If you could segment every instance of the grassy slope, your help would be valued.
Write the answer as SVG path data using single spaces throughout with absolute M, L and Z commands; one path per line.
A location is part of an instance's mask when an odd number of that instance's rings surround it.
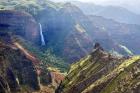
M 116 59 L 111 61 L 107 61 L 107 62 L 101 58 L 98 59 L 100 60 L 95 60 L 96 58 L 97 57 L 93 58 L 92 57 L 91 55 L 85 58 L 81 59 L 82 60 L 72 65 L 70 70 L 63 83 L 62 84 L 64 87 L 63 93 L 68 93 L 73 92 L 72 89 L 72 88 L 76 87 L 77 91 L 77 93 L 93 93 L 93 91 L 96 93 L 112 93 L 115 89 L 115 93 L 119 93 L 130 92 L 132 87 L 133 88 L 136 87 L 137 83 L 138 85 L 140 81 L 138 78 L 140 69 L 138 68 L 139 64 L 140 56 L 135 56 L 129 59 L 123 60 L 118 60 Z M 100 75 L 101 70 L 104 70 L 104 68 L 108 71 L 103 73 Z M 96 79 L 92 77 L 97 77 L 99 78 L 94 81 L 91 80 Z M 113 67 L 111 64 L 113 61 L 115 64 Z M 96 88 L 100 88 L 99 91 L 100 92 L 97 92 Z M 86 86 L 83 87 L 84 83 Z M 130 90 L 127 89 L 129 86 Z M 136 73 L 137 74 L 132 74 L 132 73 Z M 82 88 L 84 89 L 79 89 Z M 87 82 L 88 80 L 88 84 Z M 104 87 L 101 87 L 102 86 Z
M 122 86 L 116 81 L 120 81 L 129 77 L 129 80 L 131 75 L 130 73 L 129 73 L 134 66 L 135 68 L 136 63 L 135 65 L 135 62 L 139 62 L 140 58 L 140 56 L 135 56 L 131 58 L 127 60 L 126 60 L 120 65 L 116 68 L 110 73 L 104 77 L 103 77 L 99 79 L 95 82 L 92 84 L 82 92 L 84 93 L 88 93 L 86 92 L 91 91 L 95 88 L 94 87 L 98 86 L 111 79 L 112 77 L 113 79 L 111 81 L 102 92 L 103 93 L 112 93 L 114 90 L 115 89 L 120 86 Z M 127 83 L 129 84 L 132 82 L 128 80 Z M 117 91 L 117 93 L 122 91 L 120 90 L 115 90 Z M 124 93 L 126 90 L 125 88 Z M 128 87 L 127 85 L 126 87 Z

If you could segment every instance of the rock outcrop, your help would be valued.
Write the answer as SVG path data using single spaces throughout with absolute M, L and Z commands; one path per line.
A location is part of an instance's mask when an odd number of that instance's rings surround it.
M 18 91 L 20 91 L 22 85 L 23 86 L 27 86 L 31 88 L 31 89 L 38 90 L 40 89 L 38 77 L 35 66 L 34 65 L 32 61 L 33 60 L 28 59 L 21 50 L 20 50 L 14 46 L 10 45 L 6 45 L 2 43 L 0 45 L 0 93 L 8 93 L 8 91 L 10 92 L 14 92 L 14 93 Z
M 104 51 L 102 47 L 97 43 L 96 44 L 95 48 L 93 51 L 90 55 L 82 59 L 78 62 L 72 65 L 70 70 L 68 74 L 65 78 L 65 79 L 60 85 L 56 91 L 56 93 L 125 93 L 123 92 L 130 93 L 139 93 L 139 83 L 140 81 L 138 80 L 140 76 L 139 73 L 140 58 L 139 56 L 135 56 L 131 58 L 126 59 L 121 57 L 120 58 L 113 55 Z
M 40 38 L 39 31 L 39 27 L 34 18 L 29 14 L 25 12 L 18 11 L 12 10 L 0 10 L 0 33 L 3 33 L 1 32 L 6 33 L 4 32 L 8 33 L 7 32 L 11 33 L 15 35 L 19 35 L 30 41 L 35 42 L 33 43 L 38 43 L 40 39 L 38 38 Z
M 47 87 L 48 85 L 52 83 L 52 78 L 54 78 L 48 70 L 46 64 L 45 65 L 38 59 L 38 55 L 34 54 L 30 48 L 35 47 L 30 45 L 31 44 L 37 46 L 34 44 L 39 44 L 40 40 L 40 36 L 39 32 L 38 25 L 34 19 L 30 14 L 23 12 L 16 11 L 12 10 L 0 10 L 0 72 L 0 93 L 15 92 L 13 93 L 19 92 L 23 93 L 24 92 L 32 92 L 35 90 L 39 90 L 43 87 Z M 57 78 L 53 80 L 56 81 L 55 85 L 57 86 L 60 82 L 61 81 L 57 82 Z M 57 76 L 57 74 L 53 73 L 54 76 Z M 59 73 L 58 76 L 60 75 L 61 77 L 61 73 Z

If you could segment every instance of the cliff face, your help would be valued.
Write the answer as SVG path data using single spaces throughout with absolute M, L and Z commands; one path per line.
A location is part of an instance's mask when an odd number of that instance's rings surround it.
M 27 86 L 31 88 L 31 89 L 35 89 L 36 90 L 40 89 L 38 78 L 37 71 L 34 66 L 33 61 L 28 58 L 27 57 L 22 51 L 15 46 L 13 45 L 6 45 L 2 43 L 0 45 L 0 84 L 1 82 L 0 87 L 0 93 L 2 92 L 3 93 L 7 93 L 8 91 L 12 92 L 16 92 L 20 90 L 21 88 L 21 86 Z
M 122 93 L 126 92 L 129 93 L 133 92 L 136 93 L 140 91 L 139 88 L 139 79 L 138 81 L 139 75 L 139 62 L 140 58 L 139 56 L 135 56 L 131 58 L 125 59 L 127 58 L 122 58 L 114 56 L 106 52 L 101 48 L 97 47 L 99 48 L 94 49 L 94 51 L 88 56 L 82 59 L 78 62 L 72 65 L 70 70 L 68 74 L 65 78 L 65 79 L 62 83 L 58 88 L 57 93 Z
M 34 19 L 30 14 L 23 12 L 16 11 L 12 10 L 0 10 L 0 33 L 11 33 L 15 35 L 19 35 L 25 38 L 30 41 L 31 41 L 35 43 L 39 42 L 39 32 L 38 25 Z
M 53 8 L 49 7 L 47 7 L 39 13 L 38 17 L 40 22 L 41 23 L 43 28 L 43 32 L 47 46 L 47 47 L 52 49 L 56 55 L 61 57 L 65 59 L 70 63 L 72 63 L 78 60 L 91 52 L 93 48 L 93 43 L 98 42 L 103 46 L 105 50 L 110 51 L 110 50 L 115 51 L 123 55 L 138 54 L 139 54 L 139 52 L 138 48 L 140 47 L 138 43 L 139 39 L 139 30 L 140 26 L 136 25 L 121 23 L 108 19 L 103 18 L 99 16 L 88 16 L 83 13 L 79 8 L 69 3 L 66 4 L 62 6 L 63 7 L 57 10 Z M 132 53 L 128 53 L 127 49 L 132 51 Z M 138 44 L 137 46 L 135 45 Z
M 27 13 L 10 10 L 3 10 L 1 11 L 0 12 L 0 93 L 4 93 L 15 92 L 13 93 L 19 92 L 23 93 L 24 92 L 31 92 L 35 90 L 39 90 L 40 88 L 40 83 L 42 84 L 46 84 L 46 85 L 51 83 L 51 77 L 50 73 L 47 69 L 47 66 L 42 64 L 42 62 L 32 53 L 27 48 L 27 46 L 31 48 L 35 47 L 33 46 L 27 45 L 29 44 L 34 44 L 32 45 L 39 44 L 40 39 L 39 28 L 38 30 L 38 25 L 32 16 Z M 26 49 L 25 47 L 26 45 Z
M 13 2 L 16 1 L 17 3 L 21 3 L 21 5 L 17 4 L 17 6 L 13 4 L 11 4 L 11 2 L 4 3 L 8 8 L 9 4 L 13 9 L 18 10 L 23 10 L 28 12 L 32 14 L 36 19 L 38 21 L 41 23 L 43 31 L 43 35 L 45 39 L 46 46 L 48 49 L 52 49 L 54 54 L 57 56 L 62 58 L 69 63 L 72 63 L 78 60 L 91 52 L 93 48 L 93 44 L 96 42 L 100 42 L 104 47 L 107 51 L 113 50 L 118 52 L 122 54 L 128 54 L 123 52 L 126 52 L 118 46 L 120 45 L 118 44 L 124 44 L 124 40 L 123 42 L 119 42 L 118 39 L 121 41 L 121 40 L 125 38 L 120 39 L 118 37 L 117 40 L 111 37 L 109 32 L 118 31 L 124 31 L 124 33 L 127 29 L 132 29 L 133 31 L 133 28 L 124 27 L 125 24 L 122 24 L 124 29 L 120 29 L 119 30 L 120 26 L 118 26 L 114 29 L 110 29 L 114 23 L 111 23 L 107 21 L 110 26 L 109 28 L 104 24 L 100 26 L 99 27 L 97 22 L 101 21 L 100 24 L 104 23 L 103 21 L 97 18 L 93 19 L 84 14 L 79 8 L 69 3 L 63 5 L 63 4 L 58 5 L 54 3 L 50 4 L 49 1 L 44 0 L 40 2 L 37 0 L 31 0 L 31 2 L 28 2 L 28 0 L 25 0 L 24 4 L 28 6 L 24 6 L 21 1 L 13 0 Z M 12 16 L 8 17 L 8 13 L 6 18 L 13 21 L 9 21 L 10 25 L 14 24 L 16 25 L 15 26 L 11 26 L 10 30 L 15 29 L 14 32 L 18 27 L 17 33 L 22 34 L 23 37 L 24 35 L 21 33 L 25 33 L 25 37 L 27 39 L 38 43 L 39 45 L 40 37 L 38 31 L 36 31 L 38 28 L 38 23 L 37 25 L 31 17 L 31 15 L 29 19 L 23 17 L 25 16 L 26 17 L 26 13 L 17 13 L 20 14 L 24 14 L 16 17 L 16 13 L 12 18 Z M 22 29 L 21 25 L 17 25 L 17 23 L 15 24 L 15 20 L 18 22 L 23 25 L 23 27 L 25 31 L 19 31 L 22 30 Z M 4 24 L 5 23 L 2 24 L 3 28 L 9 26 L 9 24 Z M 18 21 L 17 21 L 18 17 L 24 20 Z M 114 35 L 115 34 L 111 34 L 113 37 Z M 126 46 L 129 44 L 125 43 L 126 44 L 128 44 L 124 46 Z M 131 48 L 131 45 L 130 47 L 127 48 Z M 124 37 L 124 36 L 125 35 L 121 36 Z M 55 8 L 58 7 L 57 9 Z
M 7 39 L 11 41 L 9 42 L 7 43 L 2 41 L 5 40 L 4 38 L 1 42 L 0 40 L 0 42 L 0 81 L 1 86 L 0 87 L 0 93 L 7 93 L 12 92 L 17 93 L 22 93 L 26 92 L 33 93 L 35 92 L 36 93 L 37 91 L 42 93 L 42 91 L 45 92 L 53 93 L 55 89 L 60 83 L 63 80 L 64 76 L 59 72 L 57 72 L 49 70 L 47 64 L 45 64 L 38 59 L 32 52 L 28 50 L 23 46 L 25 42 L 20 41 L 19 37 L 13 38 L 12 41 L 11 39 L 7 34 L 6 38 Z M 21 43 L 23 44 L 20 44 Z M 49 92 L 50 91 L 52 92 Z
M 70 63 L 74 62 L 78 60 L 91 52 L 94 46 L 93 44 L 96 42 L 100 42 L 105 48 L 105 49 L 110 50 L 115 47 L 116 50 L 116 47 L 115 42 L 110 38 L 107 32 L 103 31 L 92 24 L 92 23 L 88 18 L 87 16 L 83 14 L 81 10 L 73 5 L 68 3 L 69 4 L 65 4 L 61 9 L 57 10 L 56 10 L 52 8 L 47 8 L 40 12 L 39 14 L 40 19 L 40 23 L 42 24 L 44 36 L 46 41 L 47 47 L 53 49 L 55 54 L 62 57 L 67 61 Z M 68 56 L 65 56 L 66 55 Z
M 138 38 L 139 33 L 138 31 L 140 26 L 136 25 L 131 25 L 131 26 L 127 24 L 115 22 L 115 21 L 96 16 L 88 16 L 83 13 L 80 9 L 73 5 L 69 3 L 68 3 L 58 10 L 48 7 L 43 10 L 44 11 L 39 12 L 39 20 L 42 25 L 43 29 L 43 34 L 44 34 L 47 47 L 53 49 L 53 50 L 56 55 L 61 57 L 65 59 L 70 63 L 72 63 L 78 60 L 91 52 L 94 46 L 93 43 L 98 42 L 103 46 L 105 50 L 110 51 L 110 50 L 115 51 L 116 51 L 121 54 L 125 55 L 129 55 L 129 53 L 123 48 L 121 47 L 127 46 L 125 47 L 129 49 L 133 51 L 131 52 L 138 53 L 139 51 L 138 49 L 139 45 L 135 46 L 137 41 L 137 44 L 139 40 Z

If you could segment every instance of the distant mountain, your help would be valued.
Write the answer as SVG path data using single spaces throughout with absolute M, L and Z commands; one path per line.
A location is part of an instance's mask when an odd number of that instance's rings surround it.
M 110 50 L 114 47 L 115 51 L 119 49 L 116 44 L 109 36 L 107 32 L 105 32 L 98 28 L 93 25 L 86 15 L 84 15 L 82 11 L 77 7 L 69 3 L 67 3 L 58 11 L 57 11 L 54 9 L 50 8 L 46 8 L 44 11 L 40 12 L 40 22 L 42 25 L 46 42 L 46 47 L 51 48 L 52 48 L 55 54 L 60 56 L 67 60 L 69 63 L 74 62 L 78 60 L 88 54 L 93 48 L 93 44 L 96 42 L 100 42 L 106 48 L 104 49 Z M 68 56 L 65 56 L 66 55 Z
M 121 54 L 125 55 L 129 55 L 135 53 L 140 53 L 138 49 L 139 49 L 139 45 L 135 46 L 139 41 L 139 26 L 137 25 L 133 25 L 121 24 L 115 21 L 110 20 L 102 17 L 92 16 L 85 15 L 81 10 L 81 9 L 70 3 L 62 4 L 56 4 L 52 2 L 46 1 L 45 0 L 37 4 L 38 0 L 37 0 L 33 3 L 29 2 L 25 2 L 24 4 L 18 5 L 18 10 L 16 6 L 17 5 L 11 4 L 11 2 L 5 4 L 5 9 L 8 9 L 9 7 L 13 7 L 14 9 L 19 11 L 20 10 L 28 12 L 34 17 L 37 22 L 41 24 L 43 35 L 45 40 L 46 46 L 41 46 L 39 30 L 39 24 L 36 24 L 36 28 L 35 27 L 31 27 L 31 33 L 32 29 L 36 29 L 37 34 L 30 34 L 34 36 L 34 40 L 31 42 L 36 44 L 35 46 L 42 49 L 38 50 L 43 52 L 47 50 L 50 50 L 54 54 L 68 63 L 71 63 L 76 61 L 88 54 L 90 53 L 93 48 L 94 43 L 98 42 L 108 51 L 116 51 Z M 61 60 L 59 62 L 55 61 L 52 62 L 51 57 L 50 58 L 51 62 L 47 61 L 50 64 L 54 66 L 58 66 L 62 69 L 66 68 L 66 66 L 61 65 L 65 63 Z M 26 39 L 31 38 L 28 33 L 25 32 L 28 37 Z M 44 57 L 41 52 L 41 58 L 46 61 Z M 26 6 L 22 7 L 25 3 Z M 35 9 L 29 9 L 33 7 Z M 15 25 L 19 26 L 21 25 L 17 24 Z M 39 53 L 39 58 L 40 56 L 40 52 Z M 22 29 L 21 31 L 18 32 L 22 32 Z M 8 24 L 7 22 L 6 25 Z M 134 36 L 129 36 L 132 35 Z
M 89 19 L 92 23 L 94 25 L 98 28 L 102 29 L 102 31 L 104 31 L 108 33 L 111 39 L 115 41 L 119 44 L 122 45 L 127 46 L 127 48 L 131 50 L 134 54 L 139 54 L 140 52 L 138 48 L 139 46 L 140 48 L 139 43 L 139 38 L 138 38 L 140 33 L 139 31 L 140 27 L 139 25 L 135 25 L 129 24 L 119 23 L 115 21 L 110 19 L 106 19 L 102 17 L 98 16 L 90 16 L 88 17 Z
M 60 88 L 59 86 L 58 91 L 62 91 L 65 93 L 78 93 L 82 91 L 91 93 L 95 91 L 100 91 L 108 93 L 112 93 L 113 91 L 118 92 L 121 87 L 122 93 L 125 91 L 131 92 L 139 91 L 139 60 L 140 60 L 139 56 L 135 56 L 130 58 L 134 54 L 140 54 L 140 43 L 139 45 L 140 38 L 139 25 L 132 24 L 120 23 L 111 19 L 107 19 L 101 16 L 89 15 L 84 14 L 82 10 L 76 6 L 70 3 L 60 3 L 56 4 L 47 0 L 32 0 L 12 0 L 11 2 L 7 0 L 5 1 L 0 1 L 0 92 L 13 92 L 15 93 L 21 90 L 21 93 L 28 92 L 30 93 L 35 90 L 41 90 L 37 92 L 47 92 L 52 93 L 58 86 L 61 82 Z M 70 71 L 63 83 L 64 76 L 59 72 L 66 72 L 69 67 L 70 63 L 74 63 Z M 113 85 L 116 87 L 107 88 Z M 42 40 L 46 43 L 42 45 Z M 128 83 L 130 86 L 125 87 Z M 103 47 L 99 46 L 100 43 Z M 77 64 L 76 61 L 80 61 Z M 96 43 L 96 46 L 93 45 Z M 124 77 L 121 75 L 125 75 Z
M 139 45 L 135 46 L 139 41 L 139 30 L 140 26 L 138 25 L 131 25 L 114 21 L 110 19 L 106 19 L 102 17 L 98 16 L 90 16 L 86 15 L 77 7 L 69 3 L 63 5 L 63 7 L 58 10 L 58 11 L 54 9 L 50 8 L 46 8 L 44 11 L 40 12 L 39 19 L 40 17 L 40 22 L 42 25 L 46 42 L 46 46 L 53 49 L 55 54 L 60 56 L 67 60 L 67 61 L 72 62 L 77 61 L 77 60 L 91 52 L 94 43 L 97 42 L 104 46 L 105 49 L 109 51 L 112 50 L 119 52 L 120 54 L 127 55 L 129 48 L 132 52 L 129 51 L 130 54 L 134 53 L 139 54 L 140 52 L 138 47 L 140 47 Z
M 131 24 L 140 24 L 140 15 L 134 13 L 124 8 L 117 6 L 104 6 L 96 5 L 92 3 L 88 3 L 76 2 L 71 2 L 80 8 L 86 15 L 92 15 L 101 16 L 105 18 L 112 19 L 119 22 Z
M 82 59 L 78 62 L 72 65 L 69 71 L 67 77 L 66 75 L 65 79 L 60 85 L 56 91 L 56 93 L 122 93 L 126 92 L 129 93 L 134 92 L 132 93 L 137 93 L 140 91 L 139 87 L 140 87 L 139 81 L 140 83 L 139 76 L 140 76 L 139 72 L 140 68 L 139 69 L 140 63 L 140 56 L 135 56 L 131 58 L 126 58 L 118 57 L 108 53 L 101 48 L 101 46 L 99 46 L 95 48 L 91 54 L 86 57 Z

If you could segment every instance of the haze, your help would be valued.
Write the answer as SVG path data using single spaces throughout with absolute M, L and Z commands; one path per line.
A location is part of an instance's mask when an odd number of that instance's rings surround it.
M 69 1 L 67 2 L 76 1 L 86 2 L 90 2 L 100 5 L 111 5 L 120 6 L 128 9 L 138 14 L 140 14 L 140 8 L 139 10 L 140 6 L 140 0 L 50 0 L 53 1 L 58 2 Z

